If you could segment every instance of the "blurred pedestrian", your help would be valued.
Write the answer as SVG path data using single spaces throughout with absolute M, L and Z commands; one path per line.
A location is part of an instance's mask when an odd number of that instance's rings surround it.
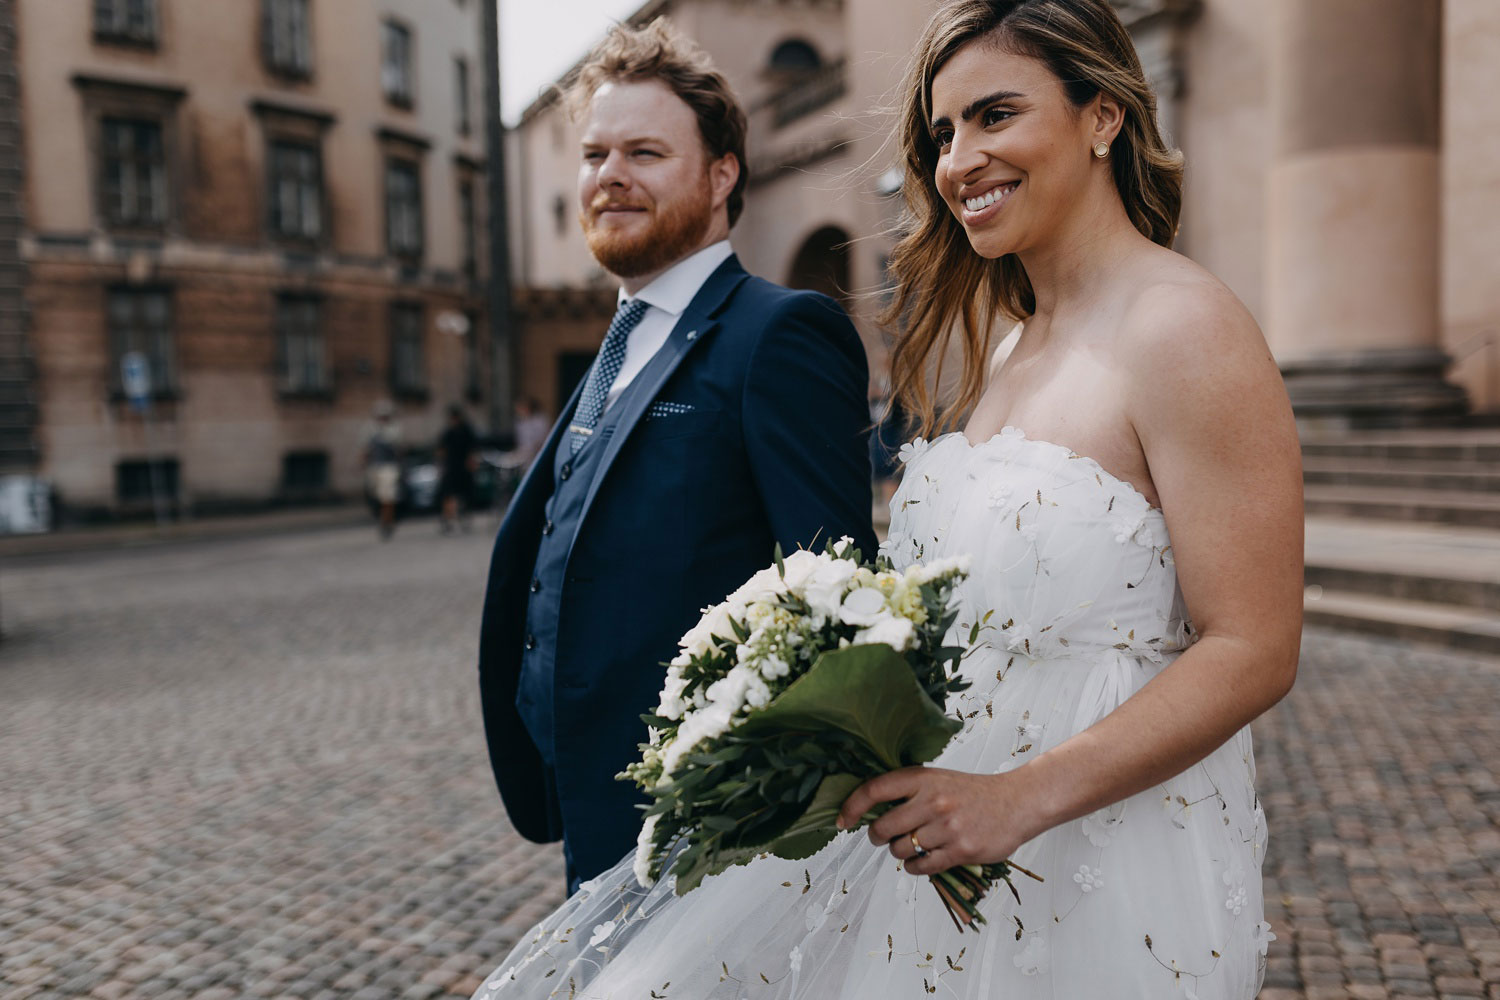
M 519 399 L 514 407 L 516 416 L 514 460 L 519 463 L 523 471 L 530 465 L 543 446 L 550 427 L 550 422 L 535 398 L 527 396 Z
M 395 530 L 396 505 L 399 498 L 401 434 L 400 424 L 394 419 L 395 407 L 389 400 L 382 399 L 375 404 L 372 424 L 367 426 L 361 458 L 365 469 L 366 492 L 378 508 L 379 534 L 382 540 L 388 540 Z
M 447 414 L 447 427 L 439 440 L 437 455 L 441 470 L 439 493 L 441 507 L 440 532 L 447 535 L 456 529 L 468 530 L 467 520 L 460 520 L 472 503 L 474 484 L 474 473 L 478 459 L 478 439 L 461 405 L 456 403 L 449 406 Z

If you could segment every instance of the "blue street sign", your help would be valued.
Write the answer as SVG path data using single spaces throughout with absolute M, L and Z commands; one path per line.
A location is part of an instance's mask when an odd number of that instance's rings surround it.
M 121 380 L 124 393 L 133 407 L 137 409 L 144 409 L 149 399 L 151 388 L 149 361 L 142 352 L 132 351 L 124 354 L 121 359 Z

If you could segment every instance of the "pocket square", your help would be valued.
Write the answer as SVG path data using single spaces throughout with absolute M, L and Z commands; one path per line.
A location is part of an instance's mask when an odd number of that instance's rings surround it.
M 679 415 L 692 412 L 696 409 L 692 405 L 674 402 L 658 401 L 651 404 L 647 414 L 648 418 L 658 418 Z

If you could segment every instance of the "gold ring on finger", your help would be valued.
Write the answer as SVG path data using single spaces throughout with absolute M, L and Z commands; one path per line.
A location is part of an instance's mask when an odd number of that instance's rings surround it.
M 923 848 L 918 839 L 914 831 L 909 834 L 909 838 L 917 857 L 925 857 L 929 852 Z

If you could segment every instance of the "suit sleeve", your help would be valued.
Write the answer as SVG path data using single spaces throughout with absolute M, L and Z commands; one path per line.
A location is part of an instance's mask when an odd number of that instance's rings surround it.
M 750 359 L 745 381 L 742 415 L 744 440 L 754 476 L 775 538 L 786 552 L 805 546 L 820 550 L 827 539 L 850 535 L 869 558 L 873 558 L 877 545 L 872 526 L 872 493 L 868 443 L 870 421 L 867 400 L 868 368 L 863 344 L 845 312 L 831 298 L 811 292 L 788 296 L 770 316 Z

